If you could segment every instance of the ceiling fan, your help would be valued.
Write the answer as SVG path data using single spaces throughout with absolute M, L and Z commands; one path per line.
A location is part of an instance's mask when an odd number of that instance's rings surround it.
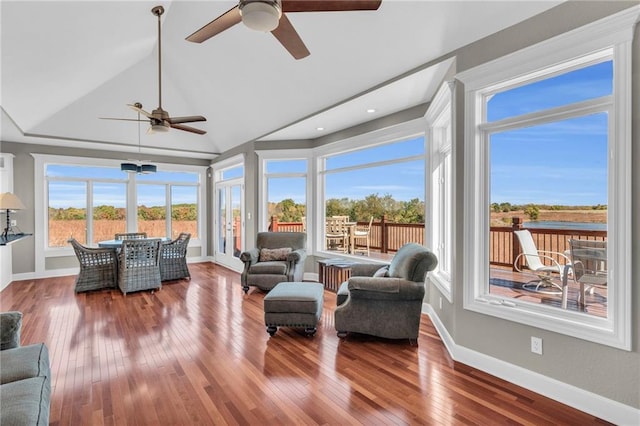
M 242 21 L 248 27 L 254 30 L 265 32 L 271 32 L 276 38 L 295 59 L 301 59 L 311 54 L 285 14 L 291 12 L 326 12 L 372 10 L 378 10 L 382 0 L 239 0 L 239 4 L 204 26 L 185 39 L 189 41 L 200 43 L 216 35 Z
M 206 118 L 202 116 L 171 117 L 168 112 L 162 109 L 162 87 L 161 80 L 162 76 L 161 55 L 161 22 L 160 17 L 164 12 L 163 6 L 156 6 L 150 11 L 158 18 L 158 92 L 159 106 L 150 113 L 143 110 L 139 103 L 133 104 L 128 104 L 129 107 L 148 118 L 150 125 L 148 133 L 161 132 L 166 132 L 171 128 L 185 131 L 202 135 L 207 132 L 190 126 L 183 125 L 185 123 L 206 121 Z M 102 118 L 105 119 L 131 121 L 140 121 L 133 119 L 109 118 Z

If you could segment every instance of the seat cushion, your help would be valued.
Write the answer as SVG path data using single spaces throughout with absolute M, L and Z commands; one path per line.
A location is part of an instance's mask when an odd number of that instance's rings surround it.
M 47 347 L 42 343 L 22 347 L 0 351 L 0 384 L 4 384 L 34 377 L 50 375 L 49 358 Z
M 0 385 L 0 424 L 5 425 L 49 425 L 50 398 L 51 390 L 50 377 L 46 376 L 41 376 L 4 384 Z
M 349 296 L 348 281 L 344 281 L 340 286 L 337 292 L 337 304 L 335 305 L 339 306 L 343 304 L 347 300 Z
M 249 269 L 249 274 L 266 274 L 285 275 L 287 272 L 287 263 L 284 261 L 271 261 L 267 262 L 259 262 L 252 265 Z

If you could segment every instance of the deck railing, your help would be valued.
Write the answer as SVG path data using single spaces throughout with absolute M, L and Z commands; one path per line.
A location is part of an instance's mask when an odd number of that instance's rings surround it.
M 389 222 L 384 216 L 381 220 L 372 222 L 370 238 L 370 249 L 382 253 L 395 253 L 404 243 L 415 242 L 424 246 L 425 228 L 425 223 L 402 224 Z M 511 226 L 490 226 L 489 259 L 491 265 L 498 266 L 513 267 L 515 258 L 520 254 L 520 246 L 513 231 L 523 229 L 521 218 L 513 217 Z M 569 251 L 569 239 L 581 239 L 601 241 L 607 241 L 607 231 L 577 229 L 527 228 L 531 233 L 538 250 L 542 250 L 563 253 Z M 276 232 L 302 232 L 306 229 L 303 222 L 280 222 L 273 216 L 269 230 Z M 564 262 L 559 255 L 552 255 L 555 260 L 563 264 Z M 366 226 L 369 222 L 358 222 L 358 225 Z

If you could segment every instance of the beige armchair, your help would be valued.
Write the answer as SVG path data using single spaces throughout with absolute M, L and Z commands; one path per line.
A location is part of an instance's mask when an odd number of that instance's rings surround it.
M 422 305 L 425 293 L 425 274 L 437 266 L 437 257 L 430 251 L 416 242 L 401 246 L 389 265 L 371 264 L 356 264 L 351 268 L 352 274 L 348 281 L 343 283 L 337 293 L 337 306 L 335 310 L 335 326 L 339 337 L 345 337 L 348 332 L 362 333 L 392 339 L 409 339 L 412 343 L 417 342 L 418 337 Z
M 244 269 L 241 275 L 241 283 L 244 293 L 248 292 L 250 286 L 254 286 L 267 291 L 271 289 L 281 282 L 302 281 L 305 261 L 307 256 L 306 249 L 306 233 L 298 232 L 260 232 L 257 236 L 256 247 L 241 253 L 240 259 L 244 264 Z

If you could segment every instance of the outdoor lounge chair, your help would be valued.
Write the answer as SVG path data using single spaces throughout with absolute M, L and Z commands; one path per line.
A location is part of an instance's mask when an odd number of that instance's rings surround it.
M 563 279 L 563 288 L 568 289 L 567 283 L 569 272 L 572 271 L 574 281 L 579 284 L 578 305 L 583 311 L 585 308 L 585 292 L 589 291 L 593 292 L 596 287 L 603 288 L 607 286 L 607 242 L 577 239 L 569 239 L 571 263 L 565 267 L 565 271 Z M 568 290 L 563 293 L 562 307 L 567 308 Z
M 552 274 L 557 273 L 560 280 L 562 280 L 565 265 L 570 264 L 570 260 L 562 253 L 550 251 L 539 251 L 536 246 L 530 231 L 526 230 L 513 231 L 517 237 L 522 251 L 514 260 L 514 268 L 519 272 L 523 272 L 520 265 L 523 258 L 529 270 L 536 274 L 539 280 L 522 285 L 527 290 L 555 294 L 559 294 L 563 292 L 563 287 L 552 280 Z M 566 264 L 562 265 L 556 259 L 563 259 Z

